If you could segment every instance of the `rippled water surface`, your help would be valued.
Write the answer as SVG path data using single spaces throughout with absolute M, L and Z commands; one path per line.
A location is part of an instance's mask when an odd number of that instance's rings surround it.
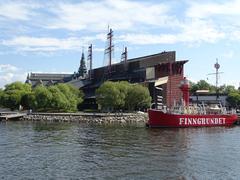
M 19 122 L 0 122 L 0 178 L 3 179 L 113 179 L 240 179 L 240 126 L 229 128 L 224 127 L 208 128 L 164 129 L 149 129 L 135 125 L 127 126 L 116 126 L 58 123 L 41 123 Z

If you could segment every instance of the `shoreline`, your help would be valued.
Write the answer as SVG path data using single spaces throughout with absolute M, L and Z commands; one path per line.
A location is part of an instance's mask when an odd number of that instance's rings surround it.
M 19 119 L 19 120 L 24 121 L 29 121 L 50 122 L 76 122 L 78 123 L 83 122 L 87 123 L 106 124 L 144 124 L 144 126 L 148 119 L 148 117 L 147 113 L 139 113 L 135 112 L 137 113 L 32 113 L 25 116 Z

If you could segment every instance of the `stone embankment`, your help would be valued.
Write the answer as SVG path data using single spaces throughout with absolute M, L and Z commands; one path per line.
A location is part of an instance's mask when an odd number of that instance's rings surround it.
M 53 122 L 84 122 L 89 123 L 108 124 L 130 124 L 139 123 L 144 124 L 148 121 L 148 117 L 147 113 L 143 113 L 141 112 L 139 113 L 35 113 L 29 114 L 20 119 L 21 120 L 28 121 L 32 121 Z

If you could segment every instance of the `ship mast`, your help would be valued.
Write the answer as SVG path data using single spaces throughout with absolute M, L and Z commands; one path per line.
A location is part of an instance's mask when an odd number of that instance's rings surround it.
M 127 69 L 127 54 L 128 56 L 127 51 L 127 47 L 125 47 L 124 50 L 121 55 L 121 61 L 124 61 L 124 66 L 126 72 Z
M 91 78 L 92 70 L 92 43 L 88 48 L 88 59 L 87 59 L 89 63 L 89 78 L 91 81 L 92 76 Z
M 110 29 L 107 35 L 107 46 L 105 50 L 105 56 L 107 53 L 108 57 L 108 72 L 111 73 L 112 58 L 113 50 L 114 46 L 112 40 L 113 42 L 113 32 L 111 28 Z
M 127 61 L 127 47 L 125 47 L 124 50 L 121 55 L 121 61 L 124 61 L 125 64 Z

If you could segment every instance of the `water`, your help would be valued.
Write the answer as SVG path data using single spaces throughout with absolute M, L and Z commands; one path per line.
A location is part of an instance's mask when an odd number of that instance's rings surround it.
M 135 125 L 129 126 L 114 126 L 79 124 L 57 123 L 53 124 L 45 123 L 19 122 L 2 122 L 0 125 L 0 178 L 3 179 L 240 179 L 240 126 L 229 128 L 225 127 L 207 128 L 165 129 L 149 129 Z

